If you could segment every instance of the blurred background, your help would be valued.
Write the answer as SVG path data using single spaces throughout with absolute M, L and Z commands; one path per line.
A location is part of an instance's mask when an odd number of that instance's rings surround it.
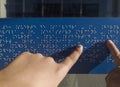
M 1 18 L 12 17 L 119 17 L 120 15 L 120 0 L 0 0 L 0 16 Z

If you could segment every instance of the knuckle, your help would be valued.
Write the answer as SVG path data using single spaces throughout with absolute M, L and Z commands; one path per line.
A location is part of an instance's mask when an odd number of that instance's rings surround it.
M 48 57 L 46 58 L 53 59 L 53 57 L 52 57 Z
M 28 52 L 24 52 L 22 53 L 19 55 L 18 55 L 17 59 L 21 59 L 28 60 L 28 58 L 31 58 L 32 53 Z
M 66 69 L 67 67 L 67 65 L 65 64 L 60 64 L 60 69 L 59 67 L 60 71 L 62 69 Z
M 57 68 L 56 73 L 57 71 L 58 75 L 60 75 L 68 72 L 68 68 L 66 64 L 60 64 Z
M 31 55 L 33 53 L 27 52 L 23 52 L 22 55 Z
M 55 62 L 53 58 L 51 57 L 47 57 L 46 59 L 51 62 Z
M 44 56 L 40 53 L 33 54 L 37 57 L 41 57 Z

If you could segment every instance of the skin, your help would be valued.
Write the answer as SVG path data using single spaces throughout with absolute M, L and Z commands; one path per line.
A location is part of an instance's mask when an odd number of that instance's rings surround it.
M 107 43 L 107 45 L 111 53 L 113 58 L 114 58 L 114 61 L 117 67 L 119 67 L 120 65 L 120 51 L 119 50 L 114 43 L 110 40 L 108 40 Z
M 43 56 L 43 55 L 38 53 L 36 54 L 28 53 L 30 52 L 25 52 L 20 55 L 10 64 L 7 67 L 0 71 L 0 87 L 57 87 L 64 78 L 73 65 L 75 64 L 82 52 L 83 48 L 82 46 L 78 46 L 67 58 L 66 57 L 64 61 L 60 63 L 56 63 L 53 59 L 54 58 Z M 107 43 L 107 45 L 113 57 L 117 68 L 110 72 L 106 78 L 106 86 L 109 87 L 120 87 L 120 52 L 113 42 L 110 40 L 108 40 Z
M 59 84 L 64 78 L 73 65 L 75 64 L 82 52 L 83 48 L 80 44 L 68 57 L 66 57 L 64 61 L 60 63 L 56 63 L 52 57 L 48 57 L 41 55 L 43 54 L 36 53 L 38 54 L 34 54 L 27 52 L 25 52 L 20 55 L 10 64 L 7 67 L 0 71 L 0 87 L 57 87 Z
M 116 69 L 112 70 L 108 75 L 106 78 L 106 81 L 107 87 L 120 87 L 120 51 L 119 50 L 114 43 L 110 40 L 108 40 L 107 43 L 107 45 L 114 59 L 114 61 L 116 65 Z

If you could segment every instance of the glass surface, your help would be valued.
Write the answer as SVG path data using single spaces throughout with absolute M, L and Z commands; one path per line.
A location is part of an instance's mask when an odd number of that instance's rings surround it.
M 120 5 L 119 7 L 120 0 L 0 0 L 0 15 L 1 19 L 3 17 L 119 17 L 120 15 L 120 9 L 119 11 Z

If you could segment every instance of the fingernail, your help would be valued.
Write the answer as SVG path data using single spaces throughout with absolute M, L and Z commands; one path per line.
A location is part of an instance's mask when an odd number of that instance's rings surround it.
M 82 45 L 78 45 L 77 48 L 77 50 L 79 50 L 83 49 L 83 46 Z
M 109 43 L 113 43 L 112 40 L 108 40 Z
M 112 42 L 112 40 L 107 40 L 110 42 Z

